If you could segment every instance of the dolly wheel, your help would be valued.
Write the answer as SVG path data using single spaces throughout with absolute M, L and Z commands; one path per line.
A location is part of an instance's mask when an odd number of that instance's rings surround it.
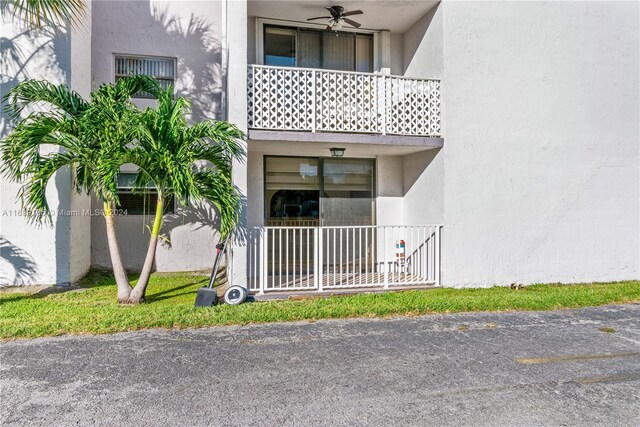
M 240 286 L 230 286 L 226 291 L 224 295 L 224 299 L 226 304 L 233 305 L 237 305 L 242 303 L 246 300 L 247 296 L 247 290 Z

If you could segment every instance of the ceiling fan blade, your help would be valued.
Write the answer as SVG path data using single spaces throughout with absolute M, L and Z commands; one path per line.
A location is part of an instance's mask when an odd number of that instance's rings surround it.
M 307 21 L 309 21 L 321 19 L 332 19 L 332 17 L 331 16 L 327 16 L 325 17 L 316 17 L 307 19 Z
M 347 16 L 363 14 L 364 12 L 360 10 L 357 10 L 348 12 L 342 14 L 343 17 Z
M 345 22 L 354 27 L 354 28 L 358 28 L 362 25 L 361 24 L 357 22 L 347 18 L 343 18 Z
M 330 26 L 330 25 L 326 27 L 325 31 L 331 31 L 333 29 L 332 26 Z
M 340 9 L 344 10 L 343 9 L 343 8 L 339 6 L 335 6 L 331 7 L 326 7 L 327 11 L 328 9 L 329 11 L 334 18 L 335 18 L 339 17 L 342 11 Z

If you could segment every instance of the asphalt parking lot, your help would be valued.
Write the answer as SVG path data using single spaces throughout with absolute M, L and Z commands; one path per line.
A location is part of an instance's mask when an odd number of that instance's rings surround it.
M 640 426 L 640 305 L 631 305 L 543 312 L 480 313 L 426 316 L 409 318 L 344 320 L 183 330 L 155 330 L 111 335 L 50 338 L 0 343 L 1 425 L 266 425 L 377 425 L 490 426 L 567 425 Z

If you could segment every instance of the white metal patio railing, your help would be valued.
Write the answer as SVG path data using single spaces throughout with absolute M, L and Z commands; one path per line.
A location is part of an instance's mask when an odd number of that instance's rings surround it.
M 440 285 L 440 224 L 419 226 L 360 226 L 338 227 L 260 227 L 251 229 L 247 237 L 249 264 L 248 285 L 250 291 L 255 292 L 315 290 L 320 291 L 345 288 L 409 286 L 414 285 Z
M 369 73 L 336 71 L 319 69 L 297 68 L 251 65 L 248 71 L 248 128 L 253 129 L 296 131 L 350 132 L 439 137 L 441 128 L 440 109 L 440 81 Z

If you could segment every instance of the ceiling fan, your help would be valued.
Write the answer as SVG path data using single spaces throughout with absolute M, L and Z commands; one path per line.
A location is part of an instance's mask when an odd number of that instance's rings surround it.
M 349 16 L 362 14 L 365 12 L 358 10 L 348 12 L 344 12 L 344 8 L 341 6 L 333 6 L 325 8 L 330 12 L 331 16 L 316 17 L 307 19 L 307 21 L 311 21 L 321 19 L 330 19 L 330 20 L 326 29 L 328 31 L 332 30 L 337 31 L 346 23 L 355 28 L 359 28 L 362 24 L 345 17 Z

